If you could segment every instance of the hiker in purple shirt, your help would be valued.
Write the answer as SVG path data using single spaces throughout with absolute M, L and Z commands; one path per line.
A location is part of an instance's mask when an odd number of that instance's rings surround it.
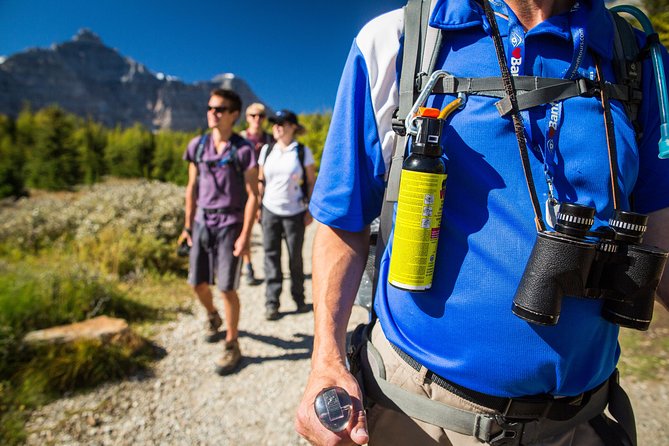
M 184 159 L 189 162 L 189 177 L 185 197 L 185 226 L 178 242 L 185 240 L 191 248 L 188 281 L 192 286 L 199 300 L 208 313 L 207 340 L 215 343 L 222 320 L 214 304 L 210 285 L 216 284 L 221 293 L 227 329 L 223 356 L 216 362 L 217 372 L 222 375 L 234 372 L 242 359 L 237 339 L 240 310 L 240 304 L 237 292 L 239 281 L 242 255 L 249 252 L 251 230 L 258 207 L 258 170 L 255 150 L 247 141 L 233 132 L 233 126 L 240 114 L 241 100 L 237 94 L 229 90 L 216 89 L 211 92 L 207 109 L 207 121 L 210 132 L 191 140 L 184 155 Z

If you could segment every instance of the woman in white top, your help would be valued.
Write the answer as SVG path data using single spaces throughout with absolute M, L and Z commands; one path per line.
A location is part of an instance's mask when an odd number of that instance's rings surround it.
M 295 136 L 304 131 L 295 114 L 287 110 L 281 110 L 269 119 L 276 144 L 262 147 L 259 159 L 260 170 L 259 174 L 262 209 L 261 222 L 263 229 L 263 245 L 265 253 L 266 312 L 265 316 L 267 320 L 275 320 L 279 318 L 279 299 L 282 289 L 283 274 L 281 268 L 281 239 L 285 237 L 288 250 L 291 281 L 291 294 L 299 314 L 310 310 L 304 301 L 304 279 L 302 251 L 305 227 L 313 221 L 308 209 L 308 205 L 315 179 L 315 169 L 313 156 L 311 150 L 295 140 Z

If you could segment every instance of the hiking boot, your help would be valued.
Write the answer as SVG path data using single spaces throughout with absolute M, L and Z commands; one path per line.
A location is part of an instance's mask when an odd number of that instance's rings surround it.
M 303 302 L 299 302 L 301 303 L 296 303 L 297 309 L 296 308 L 296 313 L 306 313 L 310 311 L 310 306 Z
M 222 320 L 218 312 L 214 311 L 213 313 L 208 313 L 208 320 L 206 326 L 206 332 L 205 341 L 211 343 L 216 342 L 219 335 L 219 329 L 222 325 Z
M 277 308 L 269 307 L 267 307 L 265 313 L 265 319 L 269 321 L 274 321 L 279 319 L 280 315 Z
M 223 356 L 216 361 L 216 372 L 220 375 L 227 375 L 235 371 L 239 365 L 242 357 L 237 339 L 230 341 L 226 341 L 225 344 Z

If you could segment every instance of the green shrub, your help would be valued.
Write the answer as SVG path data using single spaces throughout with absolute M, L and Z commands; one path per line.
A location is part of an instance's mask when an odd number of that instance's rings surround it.
M 103 272 L 121 277 L 132 275 L 139 276 L 148 271 L 164 272 L 177 270 L 183 266 L 183 261 L 175 255 L 175 245 L 145 234 L 132 233 L 124 229 L 112 227 L 108 227 L 101 230 L 97 235 L 88 237 L 78 240 L 76 244 L 78 257 L 81 262 L 93 264 Z
M 150 256 L 158 260 L 148 260 L 146 265 L 160 268 L 172 264 L 164 256 L 167 251 L 174 249 L 174 244 L 183 226 L 184 216 L 184 189 L 173 184 L 154 182 L 128 182 L 102 183 L 83 189 L 78 195 L 46 196 L 35 199 L 22 199 L 0 211 L 0 254 L 12 252 L 39 252 L 59 241 L 64 250 L 78 251 L 77 243 L 91 248 L 91 238 L 99 237 L 103 230 L 112 231 L 119 236 L 125 233 L 136 236 L 142 252 L 154 245 L 158 252 Z M 155 239 L 155 246 L 149 239 Z

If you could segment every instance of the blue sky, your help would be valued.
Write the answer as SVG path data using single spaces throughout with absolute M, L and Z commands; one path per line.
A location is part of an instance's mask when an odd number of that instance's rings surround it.
M 7 56 L 31 47 L 44 47 L 71 39 L 81 27 L 87 27 L 99 35 L 105 44 L 145 65 L 153 71 L 176 76 L 187 82 L 210 79 L 218 73 L 231 72 L 245 79 L 256 93 L 274 109 L 289 108 L 299 112 L 323 111 L 332 108 L 340 74 L 353 38 L 364 23 L 375 16 L 403 5 L 406 0 L 296 0 L 292 1 L 166 0 L 0 0 L 0 55 Z

